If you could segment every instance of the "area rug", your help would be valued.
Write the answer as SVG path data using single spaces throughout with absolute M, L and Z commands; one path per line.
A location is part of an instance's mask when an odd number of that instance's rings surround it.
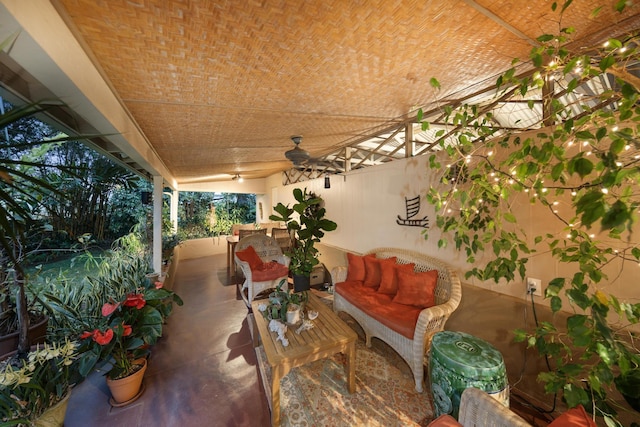
M 340 352 L 329 358 L 320 360 L 292 369 L 281 381 L 281 425 L 295 427 L 377 426 L 426 426 L 435 416 L 428 392 L 419 393 L 415 391 L 413 376 L 407 364 L 389 346 L 374 338 L 371 349 L 364 345 L 362 332 L 352 319 L 347 319 L 342 316 L 360 334 L 356 346 L 356 393 L 349 394 L 346 387 L 346 379 L 344 370 L 345 358 Z M 255 348 L 261 370 L 266 376 L 265 380 L 270 382 L 270 371 L 262 346 Z

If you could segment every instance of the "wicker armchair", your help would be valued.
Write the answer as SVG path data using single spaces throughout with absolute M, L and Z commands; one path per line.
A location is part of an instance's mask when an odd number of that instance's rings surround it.
M 276 287 L 281 280 L 287 280 L 288 274 L 270 280 L 262 281 L 257 281 L 253 280 L 253 274 L 248 262 L 243 261 L 237 257 L 236 253 L 249 247 L 252 246 L 263 262 L 275 261 L 287 267 L 289 266 L 290 259 L 283 254 L 276 240 L 265 234 L 260 233 L 250 235 L 239 240 L 235 249 L 234 256 L 237 266 L 240 267 L 245 278 L 242 287 L 241 295 L 248 308 L 252 300 L 261 292 L 267 289 Z
M 414 271 L 423 272 L 436 269 L 438 273 L 438 279 L 435 293 L 436 305 L 422 310 L 418 318 L 413 338 L 409 339 L 369 316 L 366 312 L 359 309 L 337 293 L 334 294 L 334 311 L 345 311 L 354 318 L 363 329 L 366 337 L 366 345 L 371 346 L 371 337 L 377 337 L 392 347 L 408 364 L 414 375 L 416 392 L 423 392 L 425 355 L 427 355 L 432 336 L 437 332 L 443 330 L 447 320 L 460 303 L 462 291 L 460 282 L 456 274 L 444 263 L 436 259 L 420 253 L 401 249 L 387 248 L 378 248 L 367 253 L 375 253 L 377 258 L 397 257 L 397 264 L 415 263 Z M 347 267 L 335 267 L 331 273 L 334 284 L 345 281 L 347 273 Z
M 458 421 L 463 426 L 481 426 L 504 427 L 528 427 L 531 425 L 494 398 L 485 392 L 476 388 L 467 388 L 461 395 L 460 407 Z

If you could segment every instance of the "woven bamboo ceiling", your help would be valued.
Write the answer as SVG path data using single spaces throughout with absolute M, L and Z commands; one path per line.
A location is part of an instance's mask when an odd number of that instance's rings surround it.
M 640 27 L 639 7 L 629 7 L 622 15 L 613 10 L 614 0 L 575 0 L 559 23 L 559 14 L 552 11 L 550 0 L 297 0 L 228 0 L 224 1 L 152 0 L 53 0 L 54 6 L 102 73 L 177 183 L 227 179 L 239 172 L 246 178 L 259 178 L 292 168 L 283 153 L 293 147 L 291 135 L 303 135 L 302 147 L 316 158 L 375 136 L 412 119 L 418 107 L 432 108 L 437 98 L 428 81 L 437 77 L 442 87 L 438 98 L 452 100 L 491 86 L 498 74 L 509 68 L 514 57 L 526 59 L 539 34 L 557 32 L 560 27 L 575 26 L 573 49 L 594 45 L 612 37 L 619 37 Z M 603 6 L 597 18 L 592 17 L 592 10 Z

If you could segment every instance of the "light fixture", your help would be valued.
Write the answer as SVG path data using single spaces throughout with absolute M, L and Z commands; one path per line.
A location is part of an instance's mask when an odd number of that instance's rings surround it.
M 326 189 L 330 189 L 331 186 L 330 181 L 330 177 L 328 173 L 325 174 L 324 183 L 324 188 Z
M 243 181 L 243 178 L 237 173 L 236 175 L 232 177 L 232 180 L 236 180 L 240 183 L 244 182 Z
M 291 161 L 292 161 L 295 166 L 299 165 L 310 158 L 310 154 L 306 151 L 300 148 L 299 145 L 302 140 L 302 136 L 292 136 L 291 138 L 295 145 L 294 149 L 285 152 L 285 157 Z

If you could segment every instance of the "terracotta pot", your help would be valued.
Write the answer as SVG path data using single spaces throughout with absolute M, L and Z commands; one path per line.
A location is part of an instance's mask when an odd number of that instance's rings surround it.
M 42 320 L 36 324 L 30 325 L 28 332 L 29 345 L 33 345 L 46 342 L 45 341 L 49 317 L 45 315 Z M 7 335 L 0 336 L 0 359 L 1 359 L 8 354 L 18 349 L 19 333 L 15 332 Z
M 68 404 L 71 393 L 70 389 L 69 391 L 63 399 L 55 405 L 47 409 L 41 416 L 34 420 L 32 426 L 37 427 L 63 427 L 65 418 Z
M 133 402 L 142 394 L 142 380 L 147 367 L 147 359 L 137 359 L 134 363 L 140 363 L 144 366 L 133 374 L 123 378 L 115 380 L 110 379 L 107 375 L 106 381 L 112 395 L 112 398 L 110 402 L 112 406 L 123 406 Z

